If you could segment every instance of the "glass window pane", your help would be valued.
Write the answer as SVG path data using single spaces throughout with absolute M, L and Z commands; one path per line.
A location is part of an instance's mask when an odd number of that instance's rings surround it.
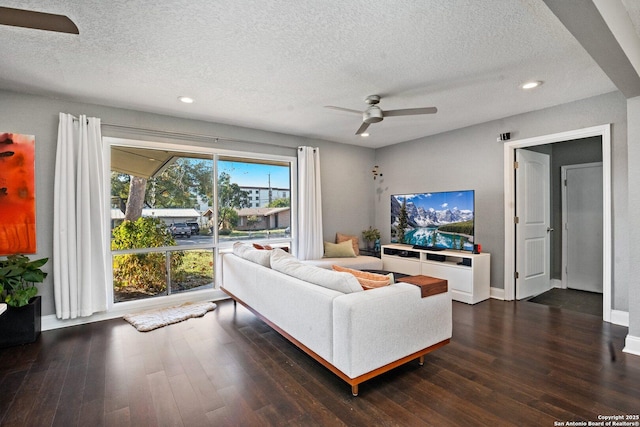
M 254 240 L 285 238 L 290 238 L 291 212 L 291 178 L 290 163 L 261 161 L 251 159 L 231 158 L 220 157 L 217 165 L 218 175 L 218 232 L 220 241 L 249 239 Z
M 214 259 L 213 250 L 186 250 L 182 251 L 172 251 L 171 279 L 171 294 L 182 292 L 205 289 L 212 289 L 214 285 Z
M 166 264 L 165 252 L 150 252 L 139 254 L 122 254 L 113 256 L 113 268 L 114 302 L 120 302 L 153 297 L 163 295 L 167 295 Z
M 210 234 L 205 213 L 211 209 L 214 185 L 213 156 L 136 147 L 111 146 L 111 248 L 114 253 L 113 262 L 114 302 L 118 302 L 186 291 L 204 286 L 213 287 L 213 252 L 214 236 Z M 186 248 L 178 251 L 166 251 L 168 247 Z M 193 259 L 206 258 L 200 265 Z M 169 289 L 167 275 L 173 280 Z M 166 248 L 160 251 L 152 248 Z
M 112 234 L 117 234 L 117 229 L 126 219 L 134 222 L 142 218 L 158 218 L 164 225 L 170 238 L 159 238 L 134 247 L 187 246 L 213 242 L 213 236 L 209 234 L 208 219 L 203 214 L 212 207 L 213 191 L 213 160 L 211 155 L 186 153 L 135 147 L 111 146 L 111 224 Z M 125 247 L 117 247 L 116 249 L 128 249 Z

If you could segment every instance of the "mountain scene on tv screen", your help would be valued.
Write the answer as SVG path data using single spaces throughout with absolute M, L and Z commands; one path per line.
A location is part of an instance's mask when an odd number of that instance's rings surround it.
M 407 194 L 391 196 L 391 242 L 396 243 L 402 243 L 444 249 L 473 250 L 474 230 L 473 191 L 463 191 L 459 192 Z

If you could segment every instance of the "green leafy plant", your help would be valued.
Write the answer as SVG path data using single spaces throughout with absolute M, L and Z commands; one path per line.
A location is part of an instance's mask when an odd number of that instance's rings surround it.
M 156 252 L 116 255 L 113 260 L 113 275 L 114 285 L 116 289 L 127 287 L 136 288 L 146 292 L 154 294 L 164 292 L 166 288 L 166 255 L 164 250 Z M 174 246 L 175 240 L 162 220 L 154 217 L 141 217 L 134 221 L 126 220 L 113 230 L 112 250 L 118 250 Z M 170 256 L 171 267 L 174 268 L 180 265 L 182 256 L 181 252 L 175 251 Z
M 38 289 L 33 283 L 42 283 L 48 274 L 42 271 L 40 267 L 44 266 L 48 261 L 48 257 L 32 261 L 27 256 L 19 254 L 7 256 L 7 260 L 0 260 L 0 300 L 14 307 L 21 307 L 27 305 L 30 299 L 37 295 Z
M 141 217 L 134 221 L 130 221 L 126 220 L 121 224 L 113 229 L 112 250 L 118 250 L 153 247 L 170 246 L 175 245 L 175 240 L 169 231 L 163 221 L 155 217 Z
M 381 235 L 379 230 L 376 228 L 372 228 L 371 225 L 368 229 L 363 231 L 362 233 L 364 240 L 370 242 L 374 242 L 379 239 L 380 239 Z

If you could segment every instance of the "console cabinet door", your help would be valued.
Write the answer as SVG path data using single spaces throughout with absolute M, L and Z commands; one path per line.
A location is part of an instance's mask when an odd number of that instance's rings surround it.
M 435 262 L 423 262 L 421 274 L 434 277 L 443 278 L 447 278 L 449 290 L 455 290 L 471 294 L 473 291 L 473 282 L 472 271 L 470 267 L 454 266 L 447 264 L 442 264 Z
M 399 257 L 384 257 L 383 260 L 384 269 L 389 271 L 401 273 L 409 275 L 416 275 L 421 274 L 421 268 L 420 263 L 417 259 L 413 258 L 413 259 L 408 258 L 404 259 Z

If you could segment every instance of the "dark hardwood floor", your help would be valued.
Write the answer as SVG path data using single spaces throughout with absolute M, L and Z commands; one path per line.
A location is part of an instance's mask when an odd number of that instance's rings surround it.
M 475 425 L 554 426 L 555 421 L 598 421 L 598 415 L 638 414 L 640 410 L 640 357 L 621 352 L 628 329 L 602 322 L 598 317 L 532 303 L 489 300 L 473 306 L 454 302 L 454 333 L 450 344 L 426 356 L 423 368 L 415 361 L 360 385 L 360 397 L 351 397 L 350 387 L 269 328 L 245 309 L 226 301 L 202 318 L 194 319 L 142 334 L 121 319 L 44 332 L 36 344 L 0 350 L 0 426 L 132 426 L 277 425 L 420 426 Z
M 553 288 L 543 293 L 527 300 L 531 302 L 537 303 L 583 313 L 594 315 L 603 318 L 603 294 L 594 292 L 570 289 Z

